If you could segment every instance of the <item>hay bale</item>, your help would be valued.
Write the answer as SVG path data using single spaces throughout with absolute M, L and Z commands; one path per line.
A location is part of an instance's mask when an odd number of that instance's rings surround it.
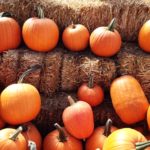
M 59 27 L 61 31 L 67 26 L 73 22 L 75 23 L 79 23 L 83 24 L 92 32 L 96 27 L 101 26 L 106 26 L 110 21 L 113 17 L 115 17 L 117 21 L 116 27 L 121 34 L 123 40 L 128 41 L 135 41 L 137 38 L 138 32 L 142 25 L 146 20 L 150 19 L 150 1 L 146 0 L 123 0 L 119 1 L 115 0 L 77 0 L 79 1 L 71 0 L 6 0 L 1 0 L 0 3 L 0 11 L 10 11 L 20 23 L 21 24 L 28 18 L 32 16 L 36 16 L 36 7 L 40 5 L 44 10 L 45 12 L 45 16 L 49 18 L 54 19 L 59 26 Z
M 82 55 L 81 59 L 80 60 L 80 64 L 79 69 L 80 67 L 79 75 L 80 79 L 80 83 L 87 82 L 88 82 L 88 75 L 91 73 L 93 77 L 94 81 L 94 83 L 100 84 L 103 88 L 108 89 L 109 89 L 111 82 L 116 76 L 116 68 L 114 60 L 109 58 L 96 57 L 95 55 L 91 55 L 91 53 L 88 55 Z
M 23 49 L 24 48 L 20 49 L 19 61 L 17 62 L 19 62 L 18 67 L 17 79 L 19 79 L 19 77 L 21 74 L 32 66 L 36 64 L 38 64 L 42 65 L 44 57 L 45 54 L 43 53 L 31 51 L 30 49 L 25 48 Z M 24 78 L 23 82 L 25 83 L 29 83 L 33 85 L 37 88 L 39 89 L 40 85 L 40 77 L 41 69 L 39 69 L 30 74 L 26 77 Z
M 69 105 L 67 101 L 68 94 L 69 95 L 70 95 L 76 100 L 77 100 L 76 95 L 76 93 L 58 93 L 51 97 L 52 98 L 48 97 L 42 96 L 42 107 L 40 112 L 34 121 L 34 122 L 37 126 L 43 135 L 44 136 L 49 132 L 54 129 L 54 128 L 53 124 L 57 122 L 58 123 L 62 125 L 63 125 L 62 118 L 62 114 L 64 109 Z M 113 123 L 113 125 L 117 126 L 119 128 L 124 127 L 128 126 L 127 125 L 123 123 L 117 115 L 114 110 L 111 102 L 110 99 L 109 99 L 105 97 L 105 99 L 103 103 L 93 108 L 94 115 L 95 127 L 97 126 L 104 125 L 106 121 L 108 118 L 112 119 Z M 133 125 L 131 126 L 139 126 L 139 125 L 143 126 L 145 123 L 144 121 Z
M 78 63 L 79 59 L 79 55 L 78 54 L 80 53 L 75 53 L 67 52 L 69 53 L 65 54 L 64 53 L 62 66 L 61 73 L 61 90 L 64 91 L 71 91 L 76 90 L 79 85 L 79 61 Z
M 149 100 L 150 102 L 150 56 L 149 54 L 142 51 L 137 45 L 138 44 L 129 43 L 125 43 L 122 48 L 122 49 L 118 55 L 117 54 L 118 70 L 118 74 L 121 75 L 128 75 L 126 74 L 132 75 L 137 78 L 139 82 L 140 82 L 143 89 L 145 93 Z
M 56 48 L 51 52 L 46 53 L 45 57 L 43 61 L 44 67 L 42 72 L 40 76 L 40 86 L 39 88 L 40 92 L 44 94 L 49 96 L 54 94 L 55 92 L 59 90 L 60 86 L 61 70 L 63 55 L 63 51 L 62 48 Z
M 16 50 L 15 48 L 14 50 L 10 50 L 2 53 L 0 56 L 0 71 L 1 69 L 0 74 L 0 84 L 4 87 L 5 87 L 11 84 L 16 82 L 17 78 L 18 65 L 20 52 L 20 49 Z

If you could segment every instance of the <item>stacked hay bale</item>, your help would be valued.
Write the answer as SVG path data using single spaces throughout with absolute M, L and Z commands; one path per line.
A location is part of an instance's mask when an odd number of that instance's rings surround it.
M 116 56 L 109 58 L 98 57 L 91 53 L 89 48 L 83 52 L 74 53 L 67 50 L 64 47 L 60 46 L 56 48 L 51 52 L 41 53 L 32 51 L 26 48 L 22 48 L 14 50 L 10 50 L 1 54 L 0 55 L 0 88 L 2 89 L 8 85 L 17 81 L 21 73 L 34 64 L 42 64 L 43 68 L 29 75 L 24 81 L 32 84 L 38 88 L 43 98 L 41 111 L 35 121 L 35 122 L 39 127 L 45 133 L 52 129 L 53 123 L 58 122 L 62 123 L 61 116 L 62 112 L 67 105 L 66 99 L 69 92 L 75 92 L 72 95 L 76 98 L 76 91 L 80 84 L 88 81 L 88 75 L 92 74 L 94 78 L 94 82 L 100 84 L 105 90 L 106 94 L 108 94 L 105 99 L 103 104 L 97 107 L 93 108 L 96 124 L 103 124 L 109 116 L 113 120 L 115 125 L 119 127 L 125 126 L 114 112 L 109 96 L 109 88 L 112 81 L 118 76 L 128 74 L 132 75 L 138 79 L 142 86 L 150 102 L 150 55 L 144 52 L 134 43 L 123 43 L 121 50 Z M 79 1 L 70 0 L 0 0 L 0 11 L 8 11 L 12 13 L 15 18 L 19 21 L 20 25 L 28 18 L 32 16 L 37 16 L 36 8 L 40 5 L 44 10 L 46 18 L 47 17 L 55 20 L 62 32 L 66 26 L 67 26 L 73 22 L 76 23 L 80 23 L 86 26 L 91 33 L 97 26 L 106 26 L 114 16 L 117 20 L 116 28 L 120 33 L 124 41 L 136 41 L 138 36 L 138 32 L 143 23 L 150 18 L 150 2 L 147 0 L 122 0 L 118 2 L 117 0 L 91 0 L 90 2 L 87 0 L 77 0 Z

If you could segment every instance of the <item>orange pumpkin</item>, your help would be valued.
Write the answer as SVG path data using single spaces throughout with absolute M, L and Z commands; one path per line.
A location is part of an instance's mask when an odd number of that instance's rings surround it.
M 150 20 L 149 20 L 145 22 L 141 28 L 139 32 L 138 39 L 139 45 L 145 52 L 149 52 L 150 54 L 150 42 L 149 44 L 150 38 Z
M 117 130 L 117 128 L 113 126 L 112 127 L 112 123 L 111 119 L 108 119 L 105 126 L 97 127 L 94 131 L 92 135 L 87 139 L 86 144 L 86 150 L 96 150 L 94 149 L 98 148 L 102 149 L 103 147 L 103 145 L 106 139 L 109 135 L 111 133 L 116 130 Z
M 20 45 L 21 39 L 21 30 L 19 24 L 12 18 L 11 18 L 9 13 L 4 12 L 0 14 L 0 52 L 10 49 L 12 49 L 16 48 Z
M 108 27 L 99 27 L 97 28 L 91 33 L 90 38 L 90 46 L 93 53 L 99 56 L 102 56 L 107 57 L 115 55 L 120 49 L 121 47 L 121 37 L 119 33 L 115 28 L 114 30 L 114 25 L 115 19 L 113 19 L 109 25 Z
M 137 80 L 134 77 L 127 75 L 123 76 L 122 76 L 114 80 L 112 84 L 111 85 L 110 92 L 113 105 L 114 108 L 116 112 L 124 123 L 128 124 L 132 124 L 138 122 L 142 120 L 146 117 L 146 113 L 149 105 L 148 101 L 143 91 L 141 86 Z
M 57 129 L 49 133 L 44 139 L 43 146 L 43 150 L 80 150 L 84 149 L 82 147 L 82 142 L 78 140 L 72 136 L 67 132 L 66 132 L 64 128 L 63 128 L 59 125 L 56 123 L 55 126 Z
M 88 103 L 92 106 L 96 106 L 102 103 L 102 102 L 104 98 L 104 93 L 102 88 L 100 88 L 102 87 L 98 85 L 93 83 L 93 76 L 89 75 L 92 77 L 89 78 L 89 82 L 87 83 L 83 83 L 78 89 L 77 95 L 78 95 L 79 100 L 84 101 Z
M 0 150 L 27 150 L 27 143 L 24 137 L 21 133 L 22 132 L 22 128 L 14 129 L 10 128 L 6 128 L 1 130 L 0 131 Z
M 30 69 L 23 73 L 18 82 L 19 83 L 9 85 L 9 86 L 4 89 L 1 94 L 0 103 L 0 112 L 1 116 L 7 123 L 15 125 L 16 124 L 21 124 L 30 121 L 36 117 L 40 110 L 41 106 L 41 100 L 40 95 L 38 91 L 33 85 L 25 83 L 22 83 L 23 78 L 29 73 L 34 71 L 33 70 L 39 69 L 42 66 L 36 65 Z
M 22 134 L 25 138 L 27 142 L 31 141 L 35 142 L 36 146 L 36 148 L 37 150 L 41 150 L 42 140 L 41 134 L 40 133 L 36 127 L 36 126 L 29 122 L 30 123 L 26 123 L 23 125 L 25 129 L 22 133 Z M 28 150 L 30 150 L 29 147 Z
M 57 45 L 59 38 L 59 30 L 57 24 L 52 20 L 48 18 L 44 18 L 44 14 L 41 8 L 38 9 L 40 13 L 39 17 L 41 18 L 37 18 L 35 17 L 27 19 L 23 25 L 22 33 L 25 44 L 31 49 L 37 51 L 45 52 L 46 51 L 50 51 Z
M 124 129 L 119 129 L 110 134 L 104 143 L 103 150 L 150 150 L 150 148 L 146 148 L 146 147 L 150 146 L 150 141 L 147 141 L 145 137 L 139 132 L 133 129 L 129 128 L 122 128 Z
M 67 107 L 63 112 L 62 116 L 63 122 L 67 131 L 72 135 L 77 138 L 80 139 L 84 139 L 89 137 L 92 133 L 94 129 L 94 121 L 93 114 L 91 106 L 87 103 L 83 101 L 79 101 L 75 103 L 73 99 L 69 96 L 68 95 L 68 99 L 71 105 L 72 106 Z
M 149 105 L 147 112 L 147 123 L 150 131 L 150 107 Z
M 90 35 L 88 30 L 84 25 L 80 24 L 71 24 L 73 25 L 69 25 L 63 32 L 62 37 L 63 42 L 65 46 L 65 47 L 72 51 L 81 51 L 83 50 L 88 46 L 89 40 Z

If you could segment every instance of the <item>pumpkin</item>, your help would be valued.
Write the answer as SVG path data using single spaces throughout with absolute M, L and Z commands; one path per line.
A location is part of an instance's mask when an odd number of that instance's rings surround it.
M 82 142 L 78 140 L 72 136 L 63 128 L 58 124 L 56 122 L 55 126 L 56 128 L 57 129 L 51 132 L 44 138 L 43 145 L 43 150 L 80 150 L 84 149 L 82 147 Z
M 147 99 L 140 84 L 134 77 L 129 75 L 125 75 L 118 78 L 113 81 L 110 88 L 110 93 L 112 101 L 113 106 L 116 112 L 123 122 L 127 124 L 132 124 L 140 121 L 145 119 L 146 114 L 149 104 Z
M 87 103 L 83 101 L 79 101 L 75 103 L 75 101 L 70 97 L 72 96 L 68 96 L 68 100 L 71 106 L 69 106 L 63 110 L 62 119 L 66 129 L 70 134 L 79 139 L 84 139 L 89 137 L 92 133 L 94 129 L 94 123 L 93 112 L 91 106 Z
M 29 144 L 28 145 L 30 146 L 30 143 L 28 142 L 34 142 L 36 144 L 36 148 L 37 150 L 41 150 L 42 140 L 42 138 L 39 131 L 38 130 L 35 125 L 30 122 L 23 124 L 24 129 L 22 133 L 22 134 L 25 138 L 26 140 Z M 29 147 L 28 150 L 30 150 Z
M 88 46 L 89 40 L 90 35 L 88 30 L 84 25 L 80 24 L 71 24 L 73 25 L 69 25 L 68 28 L 67 26 L 63 32 L 62 36 L 62 40 L 66 48 L 67 48 L 72 51 L 81 51 L 83 50 Z
M 57 45 L 59 38 L 59 30 L 57 25 L 53 20 L 48 18 L 44 18 L 44 14 L 42 9 L 40 7 L 38 10 L 39 14 L 39 18 L 35 17 L 30 18 L 25 21 L 23 25 L 22 33 L 25 44 L 31 49 L 37 51 L 45 52 L 46 51 L 50 51 Z
M 90 38 L 90 43 L 91 51 L 98 56 L 109 57 L 114 55 L 120 50 L 121 46 L 121 37 L 118 31 L 115 29 L 114 28 L 115 19 L 113 19 L 110 23 L 108 27 L 99 27 L 97 28 L 91 33 Z
M 149 105 L 147 112 L 147 122 L 149 130 L 150 130 L 150 107 Z
M 138 39 L 139 46 L 146 52 L 149 52 L 150 54 L 150 42 L 149 44 L 150 38 L 150 20 L 149 20 L 145 22 L 142 26 L 139 32 Z
M 9 49 L 13 49 L 17 48 L 20 44 L 21 40 L 21 30 L 19 25 L 16 20 L 12 19 L 10 14 L 6 12 L 2 12 L 1 14 L 0 12 L 0 52 L 5 51 Z
M 92 106 L 96 106 L 100 104 L 100 102 L 101 104 L 104 98 L 104 93 L 102 88 L 100 88 L 102 87 L 98 85 L 93 83 L 93 76 L 91 75 L 90 74 L 89 81 L 88 83 L 83 83 L 78 89 L 77 95 L 78 95 L 79 100 L 84 101 L 91 105 Z
M 2 91 L 0 101 L 0 112 L 2 119 L 8 123 L 13 125 L 20 124 L 30 121 L 36 117 L 40 110 L 41 106 L 41 100 L 40 95 L 38 91 L 33 85 L 26 83 L 22 83 L 23 78 L 27 75 L 35 70 L 36 70 L 42 67 L 39 65 L 35 65 L 22 74 L 22 75 L 19 80 L 18 83 L 12 84 L 8 86 Z
M 24 137 L 21 133 L 23 129 L 20 127 L 17 129 L 7 128 L 0 130 L 0 150 L 27 150 L 27 143 Z
M 103 147 L 104 142 L 109 135 L 111 133 L 116 130 L 117 130 L 117 128 L 113 126 L 112 125 L 112 120 L 110 119 L 108 119 L 105 126 L 97 127 L 89 138 L 87 139 L 86 144 L 86 150 L 96 150 L 94 149 L 98 148 L 102 149 Z
M 119 129 L 111 133 L 105 141 L 104 143 L 103 150 L 144 150 L 142 149 L 146 150 L 150 150 L 150 148 L 145 148 L 149 146 L 150 146 L 150 141 L 147 141 L 145 137 L 139 132 L 133 129 L 129 128 L 121 128 L 123 129 Z

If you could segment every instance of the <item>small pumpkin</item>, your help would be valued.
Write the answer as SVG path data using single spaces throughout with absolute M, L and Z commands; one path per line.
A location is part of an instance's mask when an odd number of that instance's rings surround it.
M 72 51 L 81 51 L 83 50 L 88 46 L 89 40 L 90 35 L 88 30 L 84 25 L 80 24 L 71 24 L 73 25 L 69 25 L 68 28 L 67 26 L 63 32 L 62 36 L 62 40 L 66 48 L 67 48 Z
M 72 136 L 63 128 L 58 124 L 56 122 L 55 126 L 56 128 L 57 129 L 51 132 L 44 138 L 43 145 L 43 150 L 81 150 L 83 149 L 82 144 L 83 143 Z
M 22 133 L 22 134 L 25 138 L 28 143 L 28 145 L 29 147 L 30 145 L 30 141 L 31 143 L 34 142 L 35 143 L 36 149 L 37 150 L 41 150 L 42 142 L 42 138 L 40 133 L 36 127 L 35 125 L 30 122 L 26 123 L 22 125 L 24 129 Z M 30 148 L 28 147 L 28 150 L 30 150 Z
M 125 75 L 118 78 L 113 81 L 110 88 L 110 92 L 113 105 L 114 108 L 116 112 L 123 122 L 127 124 L 132 124 L 140 121 L 145 119 L 147 111 L 149 105 L 148 101 L 140 84 L 134 77 L 129 75 Z
M 89 138 L 87 139 L 86 144 L 86 150 L 95 150 L 97 148 L 102 149 L 103 147 L 103 145 L 106 139 L 113 131 L 117 130 L 117 128 L 113 126 L 112 125 L 112 120 L 110 119 L 108 119 L 105 126 L 97 127 Z
M 104 98 L 104 93 L 102 87 L 98 85 L 93 83 L 93 76 L 91 75 L 89 75 L 89 82 L 87 83 L 83 83 L 78 89 L 77 95 L 78 95 L 79 100 L 84 101 L 91 105 L 92 106 L 96 106 L 102 103 L 102 102 Z
M 30 18 L 25 21 L 23 25 L 22 32 L 23 38 L 26 45 L 31 49 L 36 51 L 47 52 L 45 51 L 50 51 L 57 45 L 59 38 L 59 30 L 57 25 L 52 19 L 46 18 L 44 17 L 44 13 L 42 9 L 38 7 L 39 17 L 40 18 L 34 17 Z
M 121 37 L 118 31 L 115 29 L 114 28 L 115 19 L 113 19 L 108 26 L 109 27 L 100 27 L 96 28 L 91 34 L 90 37 L 90 45 L 92 52 L 98 56 L 109 57 L 114 55 L 120 50 L 121 46 Z
M 142 26 L 139 32 L 138 39 L 139 46 L 146 52 L 149 52 L 150 54 L 150 42 L 149 44 L 150 38 L 150 20 L 147 20 Z
M 22 75 L 19 80 L 18 83 L 9 85 L 2 91 L 0 99 L 0 112 L 2 119 L 8 123 L 13 125 L 20 124 L 30 121 L 36 117 L 40 110 L 41 106 L 41 99 L 40 95 L 38 91 L 33 85 L 26 83 L 22 83 L 23 78 L 30 73 L 42 67 L 39 65 L 35 65 L 22 74 Z
M 23 129 L 20 127 L 16 129 L 8 128 L 7 128 L 0 130 L 0 150 L 27 150 L 27 143 L 24 137 L 21 133 Z
M 129 128 L 121 128 L 123 129 L 119 129 L 111 133 L 105 141 L 104 143 L 103 150 L 144 150 L 142 149 L 146 150 L 150 150 L 150 145 L 150 141 L 147 141 L 145 137 L 139 132 L 133 129 Z M 148 146 L 149 148 L 147 148 Z
M 13 49 L 17 48 L 20 44 L 21 40 L 21 31 L 20 27 L 18 23 L 15 19 L 11 18 L 11 15 L 7 12 L 4 12 L 0 13 L 0 52 L 5 51 L 9 49 Z
M 93 112 L 91 106 L 87 103 L 83 101 L 74 102 L 76 101 L 74 101 L 71 96 L 68 96 L 68 100 L 71 106 L 69 106 L 63 111 L 62 118 L 64 124 L 67 131 L 72 135 L 78 139 L 84 139 L 89 137 L 92 133 L 94 129 L 94 123 Z

